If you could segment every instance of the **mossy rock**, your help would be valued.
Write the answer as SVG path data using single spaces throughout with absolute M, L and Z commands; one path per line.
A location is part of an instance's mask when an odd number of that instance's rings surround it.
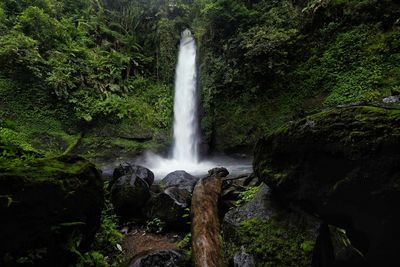
M 400 222 L 397 204 L 400 200 L 400 109 L 371 106 L 353 106 L 351 107 L 330 109 L 291 123 L 259 141 L 256 146 L 254 164 L 255 173 L 268 184 L 283 202 L 291 206 L 298 206 L 313 214 L 317 214 L 329 223 L 345 229 L 354 246 L 364 254 L 369 263 L 375 266 L 386 263 L 397 258 L 396 240 L 400 237 L 398 226 Z
M 35 158 L 27 160 L 17 159 L 10 159 L 6 161 L 0 161 L 0 212 L 1 216 L 0 225 L 0 266 L 70 266 L 76 259 L 79 251 L 83 252 L 89 248 L 100 223 L 100 218 L 104 200 L 103 191 L 103 184 L 99 172 L 93 164 L 80 157 L 72 156 L 48 159 L 44 158 Z
M 312 257 L 315 241 L 315 230 L 310 228 L 309 222 L 304 223 L 305 217 L 292 213 L 286 219 L 276 218 L 266 220 L 254 218 L 242 221 L 239 226 L 235 226 L 228 224 L 223 224 L 223 255 L 227 263 L 232 262 L 233 256 L 240 252 L 241 250 L 253 256 L 256 266 L 275 267 L 307 267 L 311 265 Z M 294 217 L 298 220 L 294 225 L 289 224 Z

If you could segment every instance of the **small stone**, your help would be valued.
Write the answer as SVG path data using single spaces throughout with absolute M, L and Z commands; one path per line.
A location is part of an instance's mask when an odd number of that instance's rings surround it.
M 394 96 L 390 96 L 383 99 L 383 102 L 388 104 L 391 103 L 396 103 L 400 102 L 400 95 L 396 95 Z
M 234 260 L 234 267 L 251 267 L 255 266 L 255 263 L 254 256 L 250 254 L 246 253 L 245 249 L 242 245 L 241 250 L 241 252 L 237 253 L 234 257 L 233 262 Z

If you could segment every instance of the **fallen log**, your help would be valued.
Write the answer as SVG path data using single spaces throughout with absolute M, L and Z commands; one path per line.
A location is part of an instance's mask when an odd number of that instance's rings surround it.
M 218 212 L 218 201 L 222 186 L 222 178 L 228 175 L 230 173 L 224 168 L 215 168 L 209 171 L 209 176 L 200 180 L 196 185 L 193 192 L 191 209 L 192 221 L 192 259 L 195 267 L 220 267 L 224 266 L 223 260 L 221 254 L 221 239 Z

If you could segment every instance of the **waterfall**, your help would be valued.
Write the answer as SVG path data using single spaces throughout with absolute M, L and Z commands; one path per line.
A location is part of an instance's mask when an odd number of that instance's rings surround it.
M 228 168 L 230 172 L 238 174 L 243 173 L 248 173 L 252 171 L 251 161 L 239 161 L 223 156 L 215 157 L 206 161 L 199 161 L 199 148 L 200 140 L 198 114 L 197 74 L 196 61 L 196 47 L 195 40 L 190 31 L 187 29 L 182 32 L 181 37 L 175 79 L 174 112 L 173 139 L 172 153 L 171 157 L 165 158 L 151 152 L 147 152 L 143 158 L 139 158 L 136 163 L 149 168 L 154 173 L 157 180 L 161 179 L 171 172 L 179 170 L 183 170 L 193 175 L 205 175 L 209 169 L 218 166 L 224 166 Z
M 197 111 L 198 107 L 197 84 L 196 51 L 195 39 L 189 29 L 182 31 L 180 43 L 178 59 L 175 78 L 174 113 L 173 138 L 172 154 L 170 158 L 165 158 L 151 152 L 147 152 L 143 161 L 139 160 L 137 163 L 145 166 L 152 170 L 155 175 L 156 179 L 161 179 L 169 173 L 178 170 L 183 170 L 194 175 L 206 174 L 208 170 L 216 165 L 209 161 L 200 161 L 198 149 L 200 143 L 199 124 Z
M 178 63 L 177 62 L 175 81 L 174 112 L 174 129 L 173 127 L 174 140 L 172 152 L 172 158 L 177 161 L 181 162 L 194 163 L 198 163 L 198 157 L 199 135 L 198 131 L 197 104 L 197 82 L 196 59 L 196 46 L 195 41 L 190 31 L 187 29 L 182 32 L 179 50 Z

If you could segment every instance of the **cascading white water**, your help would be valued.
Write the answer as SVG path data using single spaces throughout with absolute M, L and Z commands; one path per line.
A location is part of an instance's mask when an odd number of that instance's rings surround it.
M 187 28 L 182 34 L 180 45 L 178 61 L 176 70 L 175 85 L 174 108 L 174 141 L 172 153 L 172 158 L 179 162 L 192 164 L 198 162 L 198 153 L 199 137 L 198 130 L 197 107 L 197 90 L 196 53 L 196 48 L 195 41 L 190 31 Z
M 182 31 L 175 80 L 174 113 L 173 141 L 172 154 L 172 158 L 164 158 L 149 151 L 146 155 L 144 161 L 139 163 L 151 169 L 157 178 L 162 178 L 162 176 L 177 170 L 184 170 L 192 174 L 200 174 L 204 173 L 213 166 L 211 162 L 199 161 L 199 154 L 198 150 L 200 137 L 198 124 L 197 109 L 197 79 L 196 56 L 196 46 L 194 38 L 189 30 Z
M 170 158 L 164 158 L 156 154 L 149 152 L 146 153 L 144 158 L 137 159 L 136 163 L 149 168 L 155 175 L 156 179 L 161 179 L 169 173 L 178 170 L 183 170 L 193 175 L 202 175 L 206 174 L 208 170 L 216 166 L 226 166 L 228 170 L 238 174 L 251 172 L 251 162 L 242 162 L 225 157 L 213 158 L 213 161 L 200 161 L 198 149 L 200 142 L 200 138 L 197 113 L 197 88 L 196 47 L 194 38 L 189 30 L 182 31 L 178 60 L 176 71 L 175 84 L 174 109 L 174 128 L 173 126 L 174 141 L 172 149 L 172 154 Z

